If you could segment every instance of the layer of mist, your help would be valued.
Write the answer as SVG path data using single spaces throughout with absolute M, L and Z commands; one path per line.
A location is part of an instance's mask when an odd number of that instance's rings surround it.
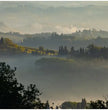
M 87 100 L 87 101 L 99 99 L 108 94 L 108 85 L 107 87 L 108 81 L 108 61 L 96 59 L 94 60 L 85 60 L 73 59 L 73 60 L 61 58 L 56 58 L 43 56 L 37 57 L 39 56 L 23 56 L 21 57 L 8 57 L 0 58 L 0 61 L 3 61 L 10 65 L 11 65 L 12 69 L 13 67 L 17 67 L 16 75 L 19 81 L 26 85 L 31 83 L 35 83 L 40 90 L 43 93 L 41 97 L 44 101 L 48 100 L 57 104 L 60 104 L 61 102 L 70 100 L 71 101 L 80 101 L 84 96 Z

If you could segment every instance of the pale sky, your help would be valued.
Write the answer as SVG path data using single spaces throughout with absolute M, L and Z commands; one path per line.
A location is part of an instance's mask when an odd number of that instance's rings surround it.
M 32 2 L 28 1 L 18 2 L 17 1 L 13 2 L 4 2 L 0 1 L 0 31 L 6 32 L 10 31 L 14 31 L 24 33 L 32 33 L 49 32 L 68 33 L 72 33 L 76 31 L 77 30 L 90 29 L 94 28 L 100 30 L 107 30 L 108 32 L 108 3 L 107 1 L 103 2 L 92 2 L 94 1 L 88 2 L 89 1 L 83 2 L 79 1 L 75 2 L 71 1 L 72 2 L 59 1 L 61 2 L 46 2 L 48 1 L 40 2 L 42 1 L 36 2 L 37 1 Z

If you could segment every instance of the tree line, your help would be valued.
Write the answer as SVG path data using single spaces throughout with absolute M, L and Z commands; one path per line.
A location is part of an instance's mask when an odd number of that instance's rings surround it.
M 68 46 L 60 46 L 59 49 L 58 54 L 62 56 L 69 56 L 80 57 L 84 57 L 99 58 L 108 58 L 108 47 L 103 47 L 97 46 L 93 44 L 88 45 L 86 48 L 81 48 L 77 50 L 76 51 L 74 47 L 71 47 L 70 51 L 67 47 Z
M 0 54 L 3 55 L 7 54 L 5 55 L 10 54 L 8 55 L 20 54 L 25 55 L 29 54 L 34 55 L 55 55 L 58 53 L 54 50 L 48 49 L 44 49 L 44 47 L 43 46 L 39 46 L 39 48 L 35 48 L 27 47 L 19 45 L 16 44 L 12 42 L 13 41 L 7 38 L 3 38 L 3 36 L 0 40 Z
M 73 102 L 69 101 L 67 102 L 63 102 L 61 106 L 62 109 L 108 109 L 108 99 L 104 101 L 104 100 L 89 101 L 91 102 L 87 103 L 85 99 L 82 99 L 82 102 Z

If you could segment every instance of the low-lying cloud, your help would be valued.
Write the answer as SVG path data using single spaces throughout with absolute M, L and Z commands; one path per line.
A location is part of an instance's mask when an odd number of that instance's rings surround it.
M 58 25 L 43 23 L 32 23 L 34 24 L 21 25 L 16 27 L 15 30 L 13 30 L 10 28 L 3 25 L 0 31 L 7 32 L 12 31 L 16 31 L 22 33 L 28 33 L 32 34 L 34 33 L 49 32 L 56 32 L 60 34 L 62 33 L 67 34 L 73 33 L 79 30 L 81 31 L 85 29 L 90 29 L 88 28 L 78 27 L 71 25 Z
M 58 25 L 55 27 L 58 31 L 58 33 L 65 33 L 63 34 L 73 33 L 79 30 L 81 31 L 85 29 L 90 29 L 88 28 L 79 28 L 75 26 L 69 25 L 71 26 L 62 26 Z

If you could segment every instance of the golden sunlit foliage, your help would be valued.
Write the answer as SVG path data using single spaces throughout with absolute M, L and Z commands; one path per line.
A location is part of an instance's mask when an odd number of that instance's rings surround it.
M 15 53 L 22 53 L 27 54 L 40 55 L 57 55 L 57 52 L 53 50 L 46 50 L 42 47 L 41 46 L 38 48 L 32 48 L 28 47 L 20 46 L 14 43 L 9 39 L 7 38 L 1 38 L 0 43 L 0 51 L 5 52 L 10 51 L 8 52 Z

